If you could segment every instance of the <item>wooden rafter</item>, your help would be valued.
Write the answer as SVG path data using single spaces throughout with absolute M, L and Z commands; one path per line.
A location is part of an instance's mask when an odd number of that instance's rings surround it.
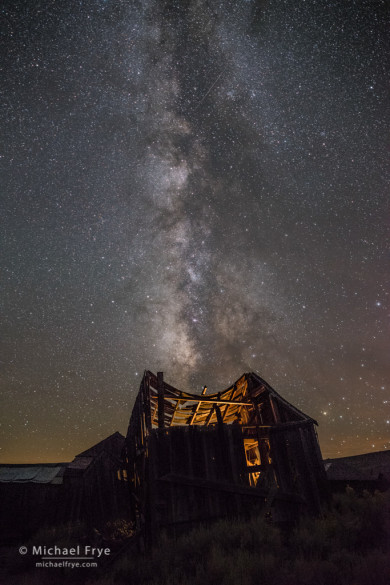
M 199 402 L 207 404 L 229 405 L 252 406 L 252 402 L 248 402 L 228 400 L 208 398 L 208 397 L 202 399 L 201 397 L 194 397 L 188 398 L 168 396 L 172 399 L 181 402 Z
M 170 423 L 169 427 L 170 426 L 174 425 L 173 424 L 175 415 L 179 405 L 179 402 L 177 401 L 173 411 Z
M 222 421 L 224 420 L 227 414 L 230 405 L 226 405 L 222 414 Z M 232 390 L 229 397 L 231 401 L 232 400 L 234 399 L 234 395 L 237 389 L 235 386 L 232 389 Z
M 198 403 L 192 416 L 188 424 L 190 425 L 194 424 L 194 422 L 196 418 L 197 413 L 202 403 L 203 402 L 198 402 Z M 206 393 L 207 389 L 206 385 L 202 390 L 202 394 L 200 395 L 204 396 Z

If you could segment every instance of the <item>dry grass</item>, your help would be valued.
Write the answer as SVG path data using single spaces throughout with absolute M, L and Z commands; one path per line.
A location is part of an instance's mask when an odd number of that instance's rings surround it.
M 331 507 L 321 518 L 304 518 L 287 536 L 259 516 L 248 521 L 234 520 L 224 520 L 210 526 L 199 528 L 174 541 L 163 536 L 158 546 L 146 557 L 123 557 L 113 568 L 110 578 L 96 581 L 91 580 L 90 585 L 105 585 L 112 582 L 121 585 L 259 585 L 385 585 L 390 584 L 390 547 L 387 520 L 390 509 L 390 495 L 377 493 L 373 495 L 366 493 L 359 497 L 352 489 L 343 494 L 335 496 Z
M 303 518 L 297 527 L 286 534 L 260 516 L 249 520 L 224 520 L 208 526 L 201 527 L 175 540 L 163 536 L 155 549 L 145 556 L 131 552 L 122 555 L 106 572 L 85 570 L 41 573 L 23 571 L 23 567 L 3 582 L 7 585 L 56 585 L 64 584 L 107 585 L 317 585 L 390 585 L 390 553 L 389 530 L 390 494 L 364 494 L 360 497 L 351 489 L 344 494 L 334 496 L 332 505 L 321 518 Z M 47 531 L 37 535 L 44 542 L 64 545 L 70 539 L 74 545 L 74 533 L 69 535 L 69 526 L 52 532 Z M 113 538 L 119 533 L 125 538 L 131 533 L 125 525 L 119 524 L 106 528 Z M 81 537 L 82 527 L 76 526 L 73 530 Z

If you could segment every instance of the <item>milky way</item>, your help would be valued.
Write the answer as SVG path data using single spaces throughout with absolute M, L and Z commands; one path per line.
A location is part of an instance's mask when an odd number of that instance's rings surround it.
M 203 1 L 176 2 L 95 0 L 75 2 L 8 0 L 2 6 L 2 55 L 3 83 L 1 153 L 2 170 L 1 211 L 2 334 L 1 339 L 1 461 L 64 461 L 117 429 L 124 433 L 143 370 L 164 370 L 166 381 L 184 390 L 199 392 L 205 383 L 211 391 L 223 390 L 245 371 L 257 371 L 286 398 L 320 422 L 320 444 L 326 457 L 390 448 L 390 412 L 388 342 L 389 303 L 388 90 L 389 65 L 388 10 L 382 1 L 331 2 Z

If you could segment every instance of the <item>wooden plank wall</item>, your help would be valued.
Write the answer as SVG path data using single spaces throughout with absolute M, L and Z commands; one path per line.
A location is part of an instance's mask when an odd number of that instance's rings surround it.
M 262 386 L 254 389 L 251 408 L 253 412 L 244 417 L 244 424 L 223 424 L 227 407 L 216 402 L 210 411 L 216 424 L 207 419 L 201 427 L 194 423 L 201 407 L 195 402 L 186 419 L 186 424 L 171 426 L 177 403 L 173 397 L 175 389 L 164 383 L 161 371 L 157 376 L 145 371 L 130 421 L 126 444 L 126 453 L 131 495 L 139 529 L 151 538 L 162 529 L 172 530 L 175 534 L 181 527 L 186 528 L 220 517 L 249 514 L 263 505 L 274 507 L 275 515 L 285 520 L 292 520 L 304 510 L 316 513 L 320 511 L 322 492 L 325 488 L 326 478 L 313 420 L 293 410 L 276 396 L 270 396 L 270 390 Z M 256 468 L 247 466 L 243 438 L 258 441 L 261 463 Z M 256 487 L 249 487 L 249 474 L 255 471 L 262 474 Z M 235 388 L 228 397 L 232 400 Z
M 271 455 L 279 488 L 283 491 L 296 493 L 301 495 L 306 503 L 306 510 L 317 515 L 321 509 L 321 503 L 326 481 L 322 460 L 319 460 L 317 451 L 314 447 L 313 442 L 316 438 L 314 432 L 313 425 L 304 424 L 293 426 L 282 430 L 275 428 L 270 431 Z
M 241 426 L 220 424 L 207 427 L 189 426 L 175 427 L 168 429 L 154 429 L 149 436 L 148 458 L 146 462 L 148 469 L 148 485 L 145 502 L 146 533 L 150 535 L 158 534 L 162 528 L 177 533 L 181 528 L 187 529 L 201 522 L 206 522 L 220 517 L 246 515 L 260 509 L 267 500 L 272 509 L 276 521 L 293 521 L 304 511 L 319 513 L 321 506 L 321 465 L 311 443 L 315 439 L 311 425 L 296 425 L 284 430 L 276 429 L 269 430 L 268 438 L 262 435 L 259 439 L 261 444 L 269 440 L 271 461 L 270 470 L 274 470 L 276 480 L 274 488 L 260 484 L 255 488 L 249 486 L 248 476 L 250 469 L 247 465 L 243 443 L 243 430 Z M 262 465 L 267 465 L 263 454 Z
M 153 485 L 151 489 L 149 505 L 150 510 L 149 527 L 150 532 L 164 528 L 186 526 L 224 516 L 238 515 L 243 512 L 242 499 L 236 487 L 241 486 L 246 488 L 248 483 L 241 427 L 233 425 L 218 425 L 211 427 L 186 426 L 170 428 L 169 430 L 153 430 L 150 436 L 149 459 L 149 478 Z M 254 500 L 258 501 L 258 496 L 254 493 Z

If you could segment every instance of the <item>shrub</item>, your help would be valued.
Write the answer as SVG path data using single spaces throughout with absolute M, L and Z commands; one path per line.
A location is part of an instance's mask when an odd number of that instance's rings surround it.
M 303 517 L 286 539 L 276 526 L 269 523 L 260 515 L 247 520 L 237 519 L 225 519 L 196 529 L 176 539 L 163 535 L 154 549 L 145 555 L 140 555 L 133 551 L 122 554 L 107 572 L 99 577 L 89 574 L 90 585 L 275 585 L 390 585 L 390 551 L 387 519 L 390 509 L 390 494 L 358 495 L 351 488 L 343 494 L 336 495 L 331 506 L 319 518 Z M 53 532 L 47 531 L 38 536 L 48 543 L 58 543 L 58 539 L 65 539 L 81 530 L 81 525 L 71 528 L 63 527 Z M 119 522 L 110 524 L 106 529 L 112 538 L 128 538 L 133 528 Z

